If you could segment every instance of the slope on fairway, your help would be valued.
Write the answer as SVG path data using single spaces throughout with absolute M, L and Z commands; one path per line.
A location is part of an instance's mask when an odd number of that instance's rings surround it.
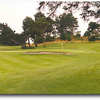
M 62 49 L 61 44 L 51 44 L 45 47 L 41 46 L 36 49 L 30 50 L 23 50 L 19 48 L 21 47 L 5 47 L 1 46 L 0 49 L 0 59 L 0 94 L 100 94 L 100 48 L 100 44 L 98 43 L 65 43 Z M 25 55 L 24 52 L 36 52 L 39 51 L 48 51 L 53 52 L 51 51 L 62 52 L 68 52 L 72 54 L 73 55 Z M 7 52 L 2 52 L 4 51 L 9 51 Z M 17 51 L 21 51 L 22 52 L 17 52 Z M 11 51 L 13 52 L 8 52 Z

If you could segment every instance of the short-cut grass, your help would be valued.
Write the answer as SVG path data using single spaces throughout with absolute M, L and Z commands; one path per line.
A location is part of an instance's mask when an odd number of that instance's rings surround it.
M 100 94 L 100 43 L 91 42 L 89 43 L 75 43 L 71 42 L 73 43 L 64 43 L 62 46 L 62 43 L 55 43 L 47 45 L 42 45 L 35 49 L 25 50 L 21 49 L 20 46 L 0 46 L 0 94 Z M 26 52 L 37 52 L 39 51 L 62 52 L 67 52 L 71 54 L 72 55 L 63 55 L 65 54 L 59 55 L 33 55 L 23 54 Z

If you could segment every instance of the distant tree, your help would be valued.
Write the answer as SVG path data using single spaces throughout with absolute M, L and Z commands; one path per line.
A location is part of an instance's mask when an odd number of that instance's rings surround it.
M 17 46 L 18 45 L 23 45 L 25 42 L 25 38 L 23 33 L 17 33 L 15 34 L 14 34 L 13 38 Z
M 15 35 L 15 31 L 14 31 L 7 25 L 8 24 L 0 23 L 0 43 L 6 45 L 17 45 L 17 43 L 14 39 Z
M 100 32 L 99 28 L 100 30 L 100 24 L 98 24 L 95 22 L 90 22 L 87 30 L 84 35 L 84 36 L 88 37 L 88 40 L 92 41 L 93 40 L 94 41 L 95 40 L 95 36 L 97 36 L 98 32 L 99 30 Z
M 77 31 L 75 35 L 74 33 L 74 37 L 79 40 L 81 39 L 81 35 L 80 32 L 82 31 Z
M 89 37 L 90 36 L 90 32 L 87 30 L 84 34 L 85 37 Z
M 54 22 L 50 17 L 46 17 L 45 15 L 40 12 L 38 12 L 35 16 L 35 21 L 37 28 L 36 33 L 37 31 L 37 33 L 36 37 L 40 36 L 40 39 L 41 37 L 43 41 L 41 42 L 45 42 L 47 39 L 45 38 L 49 37 L 47 38 L 51 38 L 51 33 L 53 33 L 53 31 L 54 27 L 53 29 Z M 37 41 L 38 43 L 38 40 Z
M 45 15 L 40 12 L 38 12 L 35 16 L 35 20 L 31 19 L 33 18 L 27 17 L 25 18 L 23 22 L 23 26 L 24 32 L 28 40 L 29 40 L 29 37 L 32 37 L 34 39 L 35 47 L 37 47 L 37 45 L 39 42 L 43 42 L 45 39 L 47 34 L 53 31 L 53 20 L 44 16 Z M 30 42 L 28 42 L 29 44 L 30 46 Z
M 89 25 L 88 29 L 90 32 L 94 32 L 92 31 L 99 28 L 97 27 L 100 27 L 100 24 L 98 24 L 95 22 L 90 22 Z
M 68 40 L 70 41 L 72 38 L 74 30 L 78 27 L 77 23 L 77 19 L 75 18 L 74 17 L 71 13 L 67 14 L 63 13 L 65 14 L 60 15 L 56 20 L 57 29 L 59 32 L 60 34 L 61 32 L 60 37 L 62 40 Z

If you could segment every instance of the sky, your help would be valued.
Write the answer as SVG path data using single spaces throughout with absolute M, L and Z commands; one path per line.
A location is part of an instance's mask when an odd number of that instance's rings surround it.
M 38 2 L 34 0 L 0 0 L 0 23 L 7 23 L 12 29 L 16 31 L 16 33 L 21 33 L 23 31 L 22 26 L 23 21 L 27 15 L 28 16 L 34 18 L 34 15 L 37 11 L 38 6 Z M 78 22 L 79 26 L 78 30 L 81 31 L 82 36 L 86 30 L 88 26 L 88 23 L 85 22 L 80 18 L 79 13 L 76 13 L 75 16 L 78 17 Z
M 37 12 L 38 2 L 31 0 L 0 0 L 0 23 L 6 23 L 14 30 L 19 33 L 23 31 L 22 28 L 22 23 L 26 16 L 32 17 L 33 19 L 33 15 Z

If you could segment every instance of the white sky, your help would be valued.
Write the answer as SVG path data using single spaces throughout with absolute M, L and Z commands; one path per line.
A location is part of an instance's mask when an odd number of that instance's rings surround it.
M 2 22 L 7 23 L 8 23 L 8 24 L 11 28 L 17 32 L 22 32 L 22 23 L 25 17 L 27 16 L 34 17 L 32 16 L 36 13 L 36 9 L 38 5 L 38 4 L 35 0 L 35 2 L 32 0 L 0 0 L 0 23 L 4 23 Z
M 6 23 L 14 30 L 19 33 L 21 33 L 23 31 L 22 28 L 22 23 L 25 17 L 28 16 L 33 18 L 33 15 L 37 12 L 38 2 L 34 0 L 0 0 L 0 23 Z M 88 24 L 84 22 L 84 21 L 80 19 L 78 14 L 75 15 L 78 16 L 79 26 L 81 26 L 77 29 L 82 32 L 80 33 L 82 34 L 86 31 Z

